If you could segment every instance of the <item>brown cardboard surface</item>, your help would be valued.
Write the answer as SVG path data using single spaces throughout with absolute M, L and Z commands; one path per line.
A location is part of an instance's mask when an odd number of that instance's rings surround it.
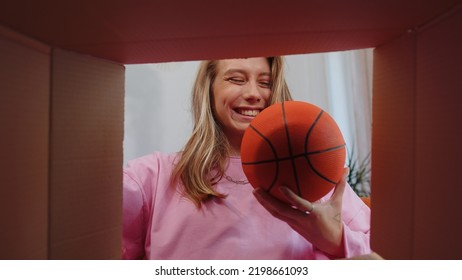
M 374 95 L 372 177 L 372 248 L 386 259 L 460 259 L 462 243 L 459 237 L 462 233 L 462 214 L 459 208 L 462 191 L 456 175 L 460 172 L 462 131 L 460 106 L 462 99 L 460 95 L 462 84 L 460 77 L 462 61 L 458 53 L 462 48 L 462 39 L 459 35 L 462 27 L 462 10 L 460 6 L 436 20 L 409 34 L 376 49 L 374 59 Z
M 298 1 L 282 2 L 278 0 L 235 0 L 231 6 L 214 0 L 190 1 L 177 0 L 165 1 L 139 1 L 123 0 L 117 1 L 103 0 L 97 1 L 89 0 L 67 1 L 52 0 L 28 1 L 26 9 L 23 1 L 4 1 L 0 13 L 0 23 L 51 45 L 124 63 L 143 63 L 167 61 L 208 59 L 212 58 L 281 55 L 365 48 L 381 45 L 410 29 L 415 28 L 454 6 L 459 0 L 382 0 L 366 1 L 362 0 Z
M 123 116 L 124 66 L 107 61 L 58 50 L 54 51 L 51 56 L 49 47 L 3 27 L 0 34 L 0 57 L 2 61 L 0 71 L 0 109 L 1 118 L 0 123 L 3 159 L 0 165 L 0 171 L 2 176 L 0 220 L 2 224 L 0 259 L 116 259 L 120 257 L 121 223 L 121 185 Z
M 416 62 L 415 45 L 415 35 L 410 34 L 374 50 L 373 106 L 372 161 L 371 198 L 373 207 L 371 221 L 371 247 L 386 259 L 407 259 L 412 257 L 414 200 L 415 170 L 415 103 L 416 99 L 415 82 L 415 66 Z
M 416 100 L 416 144 L 415 171 L 416 175 L 415 190 L 415 225 L 414 246 L 415 258 L 422 259 L 461 259 L 462 237 L 462 213 L 461 209 L 462 187 L 459 179 L 462 163 L 462 118 L 461 113 L 462 105 L 462 57 L 459 53 L 462 49 L 462 9 L 458 9 L 438 22 L 429 26 L 420 32 L 417 41 L 417 90 L 418 94 Z
M 0 186 L 0 259 L 47 259 L 48 219 L 48 167 L 49 123 L 49 103 L 50 59 L 45 47 L 30 40 L 19 43 L 14 39 L 22 40 L 23 36 L 14 36 L 8 35 L 0 30 L 0 147 L 1 151 L 0 170 L 1 181 Z
M 50 231 L 49 258 L 54 259 L 120 259 L 121 225 L 121 202 L 123 122 L 124 82 L 124 66 L 96 58 L 54 49 L 52 56 L 51 140 L 50 177 Z

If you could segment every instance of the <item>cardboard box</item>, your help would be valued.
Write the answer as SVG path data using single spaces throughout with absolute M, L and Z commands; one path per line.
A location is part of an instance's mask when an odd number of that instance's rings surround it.
M 0 234 L 1 240 L 0 259 L 9 258 L 25 258 L 40 259 L 47 258 L 48 224 L 48 201 L 49 197 L 48 186 L 49 139 L 50 85 L 50 48 L 44 45 L 3 30 L 0 42 L 0 133 L 1 152 L 0 171 L 2 179 L 0 185 Z
M 372 249 L 383 257 L 390 259 L 461 259 L 462 212 L 458 208 L 462 191 L 457 177 L 460 165 L 462 135 L 460 101 L 462 60 L 458 54 L 462 48 L 462 8 L 459 0 L 395 1 L 301 1 L 296 4 L 277 1 L 244 1 L 225 6 L 216 1 L 206 0 L 199 4 L 189 1 L 138 2 L 130 1 L 43 1 L 5 1 L 0 12 L 0 126 L 2 154 L 0 196 L 0 259 L 117 259 L 120 255 L 124 64 L 220 58 L 298 54 L 375 47 L 374 59 L 372 166 Z
M 374 70 L 372 160 L 372 247 L 384 257 L 396 259 L 461 259 L 462 241 L 457 237 L 462 235 L 462 213 L 459 209 L 462 188 L 456 177 L 461 168 L 462 148 L 458 147 L 462 139 L 461 107 L 462 71 L 462 60 L 458 54 L 462 47 L 462 11 L 459 7 L 414 30 L 386 44 L 376 48 L 374 55 Z
M 0 39 L 1 65 L 0 92 L 2 153 L 1 174 L 3 178 L 0 189 L 1 259 L 120 259 L 121 225 L 121 209 L 124 78 L 124 66 L 101 59 L 48 47 L 4 29 Z

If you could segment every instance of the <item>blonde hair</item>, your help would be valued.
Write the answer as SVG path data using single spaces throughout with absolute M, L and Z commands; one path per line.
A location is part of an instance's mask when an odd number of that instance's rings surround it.
M 212 86 L 217 74 L 217 60 L 202 61 L 199 67 L 192 93 L 193 132 L 190 138 L 184 147 L 180 157 L 174 169 L 172 178 L 176 180 L 180 179 L 184 189 L 184 195 L 188 198 L 199 208 L 204 201 L 213 197 L 223 198 L 227 196 L 220 193 L 215 190 L 213 185 L 220 180 L 224 173 L 229 157 L 229 143 L 219 124 L 215 120 L 212 109 Z M 284 67 L 282 57 L 267 58 L 270 65 L 272 80 L 272 91 L 268 106 L 281 101 L 293 100 L 290 93 L 283 74 Z

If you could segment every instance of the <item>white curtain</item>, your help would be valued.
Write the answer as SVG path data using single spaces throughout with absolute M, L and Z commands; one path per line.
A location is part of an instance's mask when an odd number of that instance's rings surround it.
M 312 103 L 322 108 L 336 120 L 341 130 L 346 142 L 350 160 L 355 161 L 358 166 L 364 160 L 366 169 L 370 170 L 371 132 L 372 124 L 372 71 L 373 49 L 363 49 L 350 51 L 287 56 L 287 69 L 286 78 L 292 93 L 295 99 Z M 358 185 L 358 191 L 365 195 L 370 194 L 370 184 L 366 182 Z M 370 172 L 367 177 L 370 178 Z
M 336 120 L 343 134 L 349 150 L 354 149 L 354 155 L 359 160 L 366 158 L 371 149 L 372 101 L 372 49 L 337 52 L 286 56 L 286 78 L 294 99 L 312 103 L 322 108 Z M 180 150 L 191 133 L 190 94 L 199 61 L 153 64 L 126 65 L 125 126 L 124 151 L 124 165 L 129 160 L 156 151 L 172 152 Z

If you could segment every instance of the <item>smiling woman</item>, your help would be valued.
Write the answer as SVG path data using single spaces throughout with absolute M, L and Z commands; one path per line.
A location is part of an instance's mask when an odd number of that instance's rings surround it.
M 223 177 L 229 156 L 239 156 L 241 141 L 245 130 L 253 118 L 240 113 L 241 110 L 261 110 L 278 101 L 291 100 L 291 96 L 283 76 L 283 62 L 281 57 L 273 58 L 254 58 L 211 61 L 205 61 L 201 63 L 193 89 L 192 106 L 194 125 L 192 135 L 183 150 L 180 158 L 174 169 L 174 177 L 180 177 L 187 195 L 198 206 L 211 196 L 224 197 L 213 186 L 216 180 Z
M 248 125 L 259 112 L 268 106 L 269 100 L 271 93 L 271 74 L 269 63 L 266 58 L 249 58 L 247 59 L 223 60 L 218 62 L 216 78 L 212 86 L 212 102 L 213 114 L 217 121 L 221 126 L 224 133 L 230 144 L 230 155 L 239 155 L 240 151 L 240 145 L 243 134 Z
M 284 65 L 281 57 L 205 61 L 200 64 L 192 92 L 193 129 L 190 138 L 180 152 L 168 154 L 157 152 L 130 161 L 124 171 L 123 257 L 128 259 L 135 258 L 162 259 L 324 259 L 348 257 L 369 253 L 369 225 L 370 211 L 346 184 L 345 173 L 333 192 L 317 201 L 306 201 L 283 186 L 277 186 L 289 203 L 282 203 L 258 188 L 254 191 L 246 179 L 240 159 L 240 143 L 245 130 L 253 119 L 261 110 L 274 103 L 292 99 L 283 75 Z

